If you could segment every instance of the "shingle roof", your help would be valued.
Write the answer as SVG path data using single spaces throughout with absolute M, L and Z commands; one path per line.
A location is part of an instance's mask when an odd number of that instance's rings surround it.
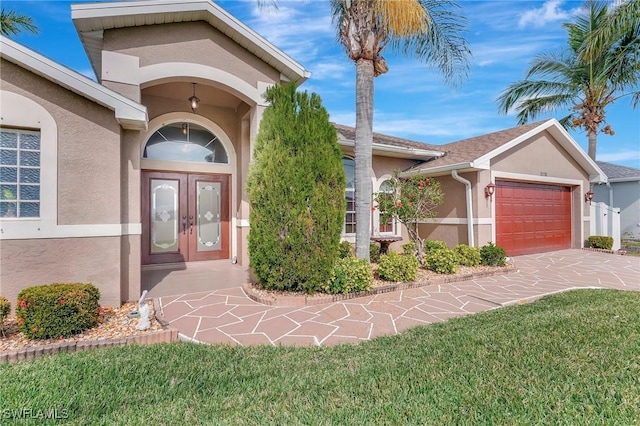
M 373 143 L 378 144 L 392 146 L 402 148 L 412 148 L 424 150 L 442 151 L 442 146 L 431 145 L 415 141 L 395 137 L 378 133 L 373 133 Z M 332 123 L 341 137 L 342 136 L 345 140 L 355 141 L 355 128 L 339 124 Z
M 624 166 L 614 164 L 606 162 L 600 161 L 596 161 L 599 167 L 600 167 L 610 180 L 640 180 L 640 169 Z
M 436 168 L 455 164 L 466 163 L 470 163 L 509 142 L 521 136 L 544 123 L 546 121 L 539 121 L 524 125 L 462 140 L 438 146 L 437 148 L 445 152 L 445 156 L 430 161 L 415 168 L 424 171 Z

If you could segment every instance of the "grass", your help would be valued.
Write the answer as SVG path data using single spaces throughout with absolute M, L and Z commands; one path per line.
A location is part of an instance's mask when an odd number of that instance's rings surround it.
M 397 336 L 379 338 L 362 344 L 318 348 L 209 346 L 183 343 L 125 347 L 66 354 L 0 365 L 0 417 L 5 409 L 65 410 L 67 424 L 239 424 L 458 424 L 462 425 L 577 424 L 637 424 L 640 417 L 640 293 L 609 290 L 579 290 L 544 298 L 531 304 L 501 309 L 410 330 Z M 23 422 L 43 423 L 40 419 Z

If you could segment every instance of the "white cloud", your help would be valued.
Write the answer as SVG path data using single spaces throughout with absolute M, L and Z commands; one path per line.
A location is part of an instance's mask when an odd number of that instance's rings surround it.
M 597 159 L 600 161 L 610 162 L 631 161 L 640 161 L 640 150 L 630 150 L 626 151 L 620 151 L 601 154 L 598 154 Z
M 571 12 L 568 12 L 561 9 L 562 0 L 547 0 L 542 6 L 536 9 L 531 9 L 521 14 L 518 25 L 521 29 L 530 25 L 538 28 L 546 25 L 546 24 L 558 21 L 567 20 L 571 16 Z

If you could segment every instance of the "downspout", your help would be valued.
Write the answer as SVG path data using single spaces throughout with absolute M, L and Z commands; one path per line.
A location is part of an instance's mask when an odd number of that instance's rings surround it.
M 613 205 L 613 187 L 612 189 L 611 184 L 608 180 L 606 183 L 609 193 L 609 200 L 608 204 L 611 208 L 615 207 Z
M 468 236 L 469 246 L 474 247 L 475 245 L 474 239 L 473 218 L 473 212 L 471 182 L 463 178 L 458 175 L 457 170 L 453 169 L 451 172 L 452 177 L 456 180 L 464 184 L 466 188 L 466 201 L 468 228 Z

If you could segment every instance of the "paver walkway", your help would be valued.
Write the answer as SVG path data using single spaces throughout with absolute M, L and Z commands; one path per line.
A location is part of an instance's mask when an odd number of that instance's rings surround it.
M 262 305 L 250 299 L 238 288 L 160 298 L 160 305 L 164 318 L 177 328 L 183 339 L 210 343 L 288 345 L 326 345 L 348 342 L 359 342 L 383 335 L 393 335 L 413 326 L 446 320 L 450 318 L 532 300 L 542 296 L 575 288 L 596 287 L 640 291 L 640 258 L 576 250 L 566 250 L 554 252 L 516 257 L 514 260 L 519 272 L 467 281 L 394 292 L 320 305 L 297 307 L 278 307 Z

